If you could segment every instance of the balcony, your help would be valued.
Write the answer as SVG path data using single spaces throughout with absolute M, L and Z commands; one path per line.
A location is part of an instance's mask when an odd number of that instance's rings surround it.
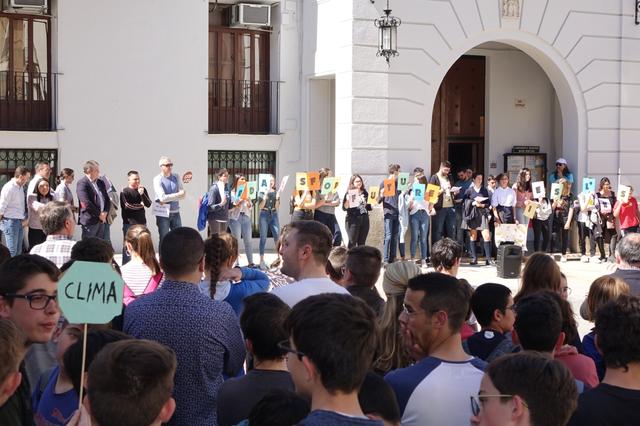
M 50 73 L 20 72 L 0 71 L 0 130 L 21 131 L 51 131 L 56 129 L 55 116 L 55 97 L 57 86 L 56 74 Z
M 209 102 L 208 133 L 213 134 L 278 134 L 279 96 L 280 81 L 262 81 L 215 79 L 208 79 L 209 89 Z

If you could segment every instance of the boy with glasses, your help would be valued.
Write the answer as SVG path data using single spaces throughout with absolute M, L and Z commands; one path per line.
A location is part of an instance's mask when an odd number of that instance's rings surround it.
M 35 255 L 19 255 L 9 260 L 0 266 L 0 318 L 11 319 L 26 337 L 25 350 L 35 343 L 46 343 L 51 339 L 56 328 L 60 313 L 57 301 L 57 282 L 59 278 L 59 270 L 51 261 Z M 30 385 L 23 364 L 20 368 L 23 378 L 19 388 L 0 409 L 0 425 L 33 425 L 33 417 L 30 396 Z

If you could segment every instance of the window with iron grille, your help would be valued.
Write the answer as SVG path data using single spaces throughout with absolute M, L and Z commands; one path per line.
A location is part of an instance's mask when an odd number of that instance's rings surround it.
M 221 168 L 226 168 L 229 173 L 229 186 L 233 186 L 233 179 L 235 175 L 241 174 L 249 181 L 258 181 L 258 175 L 267 173 L 275 175 L 276 167 L 276 153 L 272 151 L 208 151 L 208 182 L 210 187 L 216 179 L 216 171 Z M 259 211 L 255 206 L 252 210 L 253 237 L 259 237 Z
M 10 180 L 14 176 L 14 172 L 17 166 L 25 166 L 33 172 L 35 165 L 40 162 L 47 162 L 50 166 L 52 170 L 50 177 L 50 184 L 52 189 L 56 188 L 57 164 L 58 152 L 54 149 L 0 149 L 0 187 Z

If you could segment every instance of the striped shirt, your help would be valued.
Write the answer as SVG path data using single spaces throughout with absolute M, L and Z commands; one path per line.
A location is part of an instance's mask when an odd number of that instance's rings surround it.
M 121 271 L 123 280 L 135 295 L 138 296 L 143 294 L 145 289 L 153 276 L 152 270 L 139 259 L 131 259 L 131 261 L 122 266 Z

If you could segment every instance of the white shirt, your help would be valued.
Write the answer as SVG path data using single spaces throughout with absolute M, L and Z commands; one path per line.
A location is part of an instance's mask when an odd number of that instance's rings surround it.
M 25 198 L 25 193 L 22 186 L 17 185 L 16 178 L 13 178 L 3 186 L 0 192 L 0 214 L 7 219 L 25 219 L 26 215 Z
M 310 296 L 327 293 L 351 294 L 344 288 L 340 286 L 327 277 L 321 278 L 309 278 L 294 282 L 286 286 L 274 288 L 271 292 L 277 296 L 288 305 L 292 307 L 302 300 Z
M 121 271 L 123 280 L 136 296 L 142 295 L 144 292 L 150 281 L 153 276 L 152 272 L 140 259 L 131 259 L 130 261 L 121 267 Z
M 511 188 L 506 188 L 498 187 L 494 192 L 491 198 L 491 205 L 494 207 L 498 206 L 498 205 L 506 207 L 512 207 L 516 205 L 516 195 L 515 191 Z

